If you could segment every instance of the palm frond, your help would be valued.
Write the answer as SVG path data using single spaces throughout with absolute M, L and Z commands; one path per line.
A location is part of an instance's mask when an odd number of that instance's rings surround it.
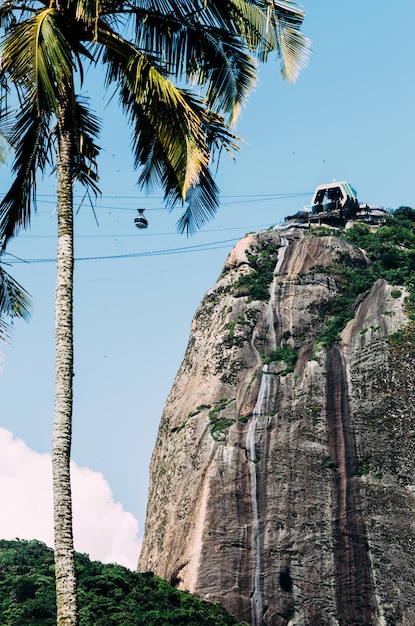
M 164 190 L 166 204 L 169 209 L 173 209 L 178 205 L 182 206 L 187 202 L 187 207 L 177 224 L 179 232 L 185 232 L 191 234 L 208 222 L 215 214 L 219 205 L 219 191 L 209 170 L 215 158 L 224 149 L 232 155 L 239 147 L 237 143 L 239 139 L 230 132 L 222 117 L 212 112 L 200 111 L 200 122 L 209 161 L 197 170 L 194 183 L 187 188 L 185 202 L 181 191 L 177 184 L 177 173 L 173 164 L 167 159 L 156 134 L 151 134 L 151 129 L 146 125 L 145 134 L 140 134 L 140 161 L 142 168 L 139 184 L 151 189 L 159 184 Z
M 23 227 L 27 227 L 30 221 L 32 206 L 36 197 L 36 170 L 44 171 L 49 160 L 50 154 L 49 120 L 47 116 L 38 114 L 37 107 L 30 106 L 26 109 L 22 107 L 20 111 L 10 137 L 10 142 L 16 152 L 12 170 L 14 178 L 10 188 L 0 203 L 0 240 L 3 240 L 3 245 Z
M 129 103 L 134 125 L 134 134 L 133 147 L 137 165 L 143 166 L 139 181 L 140 186 L 153 186 L 160 183 L 165 190 L 166 198 L 185 199 L 189 190 L 198 185 L 201 173 L 207 170 L 211 157 L 209 148 L 206 142 L 204 105 L 185 90 L 173 89 L 169 81 L 159 81 L 160 76 L 156 77 L 162 91 L 158 97 L 154 98 L 154 88 L 150 87 L 151 96 L 146 94 L 144 103 Z M 121 94 L 125 102 L 127 89 Z
M 5 74 L 25 95 L 26 99 L 29 98 L 37 103 L 39 111 L 56 112 L 57 110 L 61 85 L 71 78 L 73 66 L 70 46 L 60 27 L 61 15 L 54 9 L 49 8 L 41 11 L 32 17 L 18 25 L 7 34 L 3 46 L 2 63 L 0 77 Z
M 305 14 L 293 0 L 131 0 L 127 6 L 119 0 L 80 0 L 47 6 L 44 0 L 44 7 L 14 26 L 4 37 L 0 73 L 0 85 L 8 80 L 17 87 L 22 110 L 12 133 L 16 154 L 13 170 L 15 177 L 14 183 L 0 205 L 0 236 L 6 241 L 29 222 L 32 205 L 35 200 L 36 171 L 51 162 L 49 148 L 57 129 L 51 129 L 52 120 L 64 98 L 69 95 L 67 106 L 71 107 L 73 124 L 73 178 L 95 194 L 99 193 L 97 160 L 99 123 L 88 108 L 64 88 L 71 83 L 77 63 L 83 81 L 83 60 L 101 59 L 107 67 L 107 84 L 114 84 L 133 131 L 132 144 L 136 168 L 140 168 L 139 185 L 148 187 L 163 186 L 168 206 L 189 204 L 178 226 L 189 232 L 213 214 L 219 202 L 217 190 L 209 170 L 215 152 L 224 148 L 231 151 L 236 148 L 237 138 L 229 132 L 223 114 L 231 124 L 255 84 L 257 76 L 256 58 L 263 62 L 273 50 L 280 57 L 282 77 L 293 81 L 307 61 L 309 42 L 299 31 Z M 135 21 L 135 41 L 125 40 L 119 33 L 130 15 Z M 198 88 L 198 96 L 173 84 L 173 77 L 180 84 L 187 82 Z
M 265 47 L 269 48 L 271 44 L 267 41 L 268 37 L 267 26 L 268 7 L 274 4 L 273 0 L 190 0 L 155 0 L 150 3 L 144 3 L 145 9 L 151 13 L 159 12 L 168 20 L 177 15 L 179 22 L 188 26 L 198 23 L 209 29 L 221 29 L 240 38 L 252 52 L 257 51 Z M 135 6 L 143 7 L 143 3 L 136 2 Z
M 250 0 L 231 0 L 233 7 L 233 16 L 238 29 L 244 32 L 248 45 L 257 51 L 260 62 L 266 61 L 270 52 L 276 52 L 280 60 L 281 66 L 281 76 L 291 82 L 295 82 L 299 72 L 307 64 L 310 52 L 311 44 L 310 40 L 302 34 L 300 30 L 304 17 L 304 13 L 297 3 L 290 0 L 264 0 L 255 3 Z
M 30 317 L 31 313 L 32 303 L 31 297 L 27 291 L 14 279 L 10 275 L 0 264 L 0 340 L 6 341 L 9 339 L 11 330 L 10 323 L 7 322 L 6 318 L 20 318 L 26 320 Z
M 165 15 L 151 13 L 137 28 L 136 47 L 145 54 L 151 49 L 151 55 L 158 63 L 163 65 L 168 74 L 187 81 L 204 87 L 203 94 L 206 99 L 208 107 L 228 115 L 231 119 L 235 119 L 237 113 L 256 83 L 256 62 L 252 55 L 248 54 L 245 42 L 238 36 L 225 30 L 203 24 L 195 18 L 188 17 L 184 23 L 177 16 L 167 19 Z
M 93 41 L 96 41 L 97 37 L 98 19 L 100 11 L 100 0 L 77 0 L 76 5 L 76 9 L 75 14 L 77 19 L 88 26 L 92 27 L 93 37 Z
M 14 318 L 20 318 L 26 320 L 31 316 L 32 300 L 30 294 L 7 272 L 0 263 L 0 311 L 9 317 Z
M 120 85 L 120 103 L 131 121 L 134 131 L 133 147 L 137 166 L 147 161 L 147 154 L 155 139 L 157 143 L 157 155 L 163 154 L 166 161 L 176 174 L 176 184 L 181 196 L 184 200 L 189 187 L 197 183 L 198 172 L 208 165 L 209 155 L 204 142 L 204 135 L 201 126 L 201 115 L 203 111 L 203 103 L 184 90 L 175 87 L 146 56 L 142 54 L 129 43 L 105 29 L 100 31 L 100 36 L 106 45 L 105 61 L 109 69 L 107 79 L 110 83 L 115 77 Z M 140 179 L 143 185 L 146 181 L 146 173 Z
M 230 36 L 224 31 L 203 32 L 204 52 L 203 57 L 196 49 L 196 54 L 193 59 L 193 71 L 187 73 L 190 81 L 202 85 L 207 85 L 205 96 L 207 108 L 227 114 L 231 125 L 235 122 L 243 105 L 254 88 L 257 82 L 257 66 L 252 56 L 247 54 L 244 46 L 237 38 Z
M 204 87 L 203 93 L 209 107 L 228 115 L 231 123 L 235 121 L 243 103 L 255 85 L 257 72 L 254 56 L 265 62 L 272 51 L 280 58 L 281 76 L 290 82 L 294 82 L 300 71 L 307 63 L 310 51 L 310 41 L 299 31 L 305 14 L 294 1 L 270 0 L 197 0 L 193 2 L 182 0 L 156 0 L 151 2 L 136 2 L 134 6 L 136 17 L 136 46 L 145 54 L 150 50 L 155 60 L 173 75 Z
M 108 82 L 116 81 L 120 86 L 120 101 L 130 120 L 133 130 L 133 148 L 136 166 L 141 168 L 138 184 L 150 190 L 159 185 L 164 189 L 167 206 L 172 208 L 179 203 L 189 202 L 189 206 L 178 227 L 191 232 L 214 214 L 218 205 L 218 194 L 209 170 L 214 153 L 223 148 L 232 151 L 236 149 L 238 139 L 229 130 L 223 117 L 206 108 L 206 103 L 192 95 L 189 91 L 175 87 L 150 60 L 128 42 L 124 42 L 107 29 L 99 34 L 106 46 L 104 59 L 109 71 Z M 205 210 L 201 210 L 202 202 L 206 203 Z
M 215 16 L 220 16 L 224 21 L 223 28 L 236 33 L 243 39 L 251 52 L 254 52 L 271 46 L 273 44 L 268 41 L 269 35 L 267 28 L 267 14 L 261 3 L 254 2 L 250 0 L 228 0 L 224 8 L 219 0 L 213 0 L 209 5 Z
M 219 190 L 215 182 L 211 173 L 210 168 L 206 168 L 200 173 L 197 185 L 189 189 L 186 196 L 187 207 L 176 225 L 179 232 L 181 233 L 185 232 L 189 235 L 195 232 L 213 218 L 219 206 L 220 199 Z M 226 150 L 233 159 L 235 153 L 239 148 L 239 143 L 241 139 L 232 134 L 224 124 L 222 117 L 211 112 L 206 112 L 203 122 L 203 126 L 205 134 L 205 141 L 210 153 L 211 161 L 209 165 L 212 165 L 215 157 L 218 159 L 222 150 Z
M 8 144 L 0 130 L 0 163 L 4 163 L 6 159 L 7 152 L 7 148 Z
M 280 15 L 276 12 L 271 19 L 270 23 L 274 31 L 277 44 L 277 50 L 280 61 L 280 73 L 283 78 L 292 83 L 296 81 L 301 70 L 306 67 L 310 55 L 311 47 L 311 42 L 299 29 L 294 20 L 290 19 L 285 15 Z
M 4 163 L 6 159 L 7 154 L 11 147 L 10 144 L 10 137 L 12 130 L 13 123 L 11 111 L 7 107 L 7 94 L 3 94 L 0 98 L 0 163 Z
M 220 196 L 219 190 L 208 168 L 200 177 L 197 185 L 189 189 L 186 198 L 188 205 L 183 214 L 176 224 L 177 228 L 180 233 L 186 232 L 188 235 L 194 233 L 214 217 L 219 206 Z
M 241 35 L 251 51 L 256 53 L 260 61 L 266 61 L 270 52 L 275 51 L 280 59 L 281 67 L 281 76 L 291 82 L 295 82 L 299 72 L 307 63 L 310 54 L 311 44 L 310 40 L 302 34 L 300 30 L 305 14 L 293 0 L 261 0 L 256 2 L 252 0 L 230 0 L 226 3 L 222 3 L 221 0 L 211 0 L 208 6 L 214 11 L 215 15 L 222 14 L 226 24 L 226 28 Z M 224 4 L 228 9 L 223 10 Z
M 95 195 L 99 195 L 98 180 L 98 168 L 97 159 L 100 149 L 95 140 L 99 136 L 101 125 L 98 119 L 87 106 L 87 102 L 85 98 L 82 100 L 78 97 L 75 101 L 74 118 L 77 134 L 77 145 L 74 151 L 74 162 L 73 179 L 79 181 L 83 187 L 92 191 Z

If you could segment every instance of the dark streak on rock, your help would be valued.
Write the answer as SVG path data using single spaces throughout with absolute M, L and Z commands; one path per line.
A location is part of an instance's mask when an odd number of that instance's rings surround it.
M 374 614 L 373 588 L 369 563 L 367 535 L 363 517 L 358 483 L 354 475 L 358 465 L 354 430 L 350 408 L 348 385 L 344 358 L 338 347 L 334 347 L 328 352 L 327 363 L 327 415 L 330 457 L 337 469 L 333 471 L 334 491 L 334 555 L 336 571 L 336 595 L 337 609 L 341 619 L 340 623 L 345 625 L 371 625 L 377 623 Z

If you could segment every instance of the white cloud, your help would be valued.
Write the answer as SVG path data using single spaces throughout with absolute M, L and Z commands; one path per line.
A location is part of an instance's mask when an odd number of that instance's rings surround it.
M 0 517 L 0 539 L 37 539 L 52 547 L 53 543 L 52 481 L 51 458 L 49 454 L 40 454 L 30 449 L 25 442 L 14 437 L 10 431 L 0 427 L 0 501 L 2 505 L 2 513 Z M 114 500 L 110 487 L 102 474 L 85 467 L 80 467 L 72 462 L 71 471 L 73 498 L 74 536 L 75 549 L 80 552 L 89 554 L 92 559 L 108 563 L 118 563 L 134 570 L 137 564 L 141 543 L 138 538 L 138 523 L 132 514 L 123 510 L 122 505 Z

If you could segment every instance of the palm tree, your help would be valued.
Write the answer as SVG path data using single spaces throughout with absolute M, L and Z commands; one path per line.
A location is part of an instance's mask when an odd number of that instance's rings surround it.
M 74 569 L 69 461 L 71 442 L 73 357 L 72 311 L 73 265 L 73 186 L 77 181 L 86 188 L 86 193 L 99 193 L 97 167 L 99 123 L 87 103 L 79 94 L 86 64 L 102 63 L 106 69 L 106 86 L 118 93 L 121 107 L 132 128 L 134 164 L 140 171 L 138 186 L 163 187 L 167 207 L 184 206 L 178 225 L 180 231 L 193 232 L 215 213 L 220 198 L 210 168 L 214 156 L 224 149 L 231 152 L 237 149 L 237 138 L 231 133 L 229 125 L 235 122 L 239 110 L 256 81 L 256 59 L 263 62 L 273 50 L 280 56 L 282 76 L 293 82 L 306 61 L 309 42 L 300 32 L 303 12 L 290 0 L 35 0 L 8 0 L 1 3 L 0 18 L 5 34 L 1 47 L 0 83 L 17 94 L 17 117 L 10 137 L 15 149 L 14 181 L 0 205 L 0 241 L 5 245 L 21 228 L 29 226 L 36 189 L 36 174 L 52 167 L 57 177 L 58 234 L 56 296 L 56 399 L 52 457 L 54 499 L 55 550 L 58 626 L 76 625 L 78 621 Z

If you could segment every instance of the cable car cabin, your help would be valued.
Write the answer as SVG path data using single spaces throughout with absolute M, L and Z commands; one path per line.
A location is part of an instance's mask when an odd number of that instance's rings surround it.
M 354 219 L 359 205 L 356 191 L 348 182 L 344 181 L 338 182 L 335 181 L 331 183 L 320 185 L 316 188 L 312 199 L 311 208 L 310 222 L 318 222 L 323 221 L 335 225 L 343 225 L 349 220 Z
M 144 209 L 137 209 L 138 213 L 138 216 L 134 218 L 134 222 L 136 227 L 140 229 L 146 229 L 148 226 L 148 222 L 146 218 L 144 216 Z

